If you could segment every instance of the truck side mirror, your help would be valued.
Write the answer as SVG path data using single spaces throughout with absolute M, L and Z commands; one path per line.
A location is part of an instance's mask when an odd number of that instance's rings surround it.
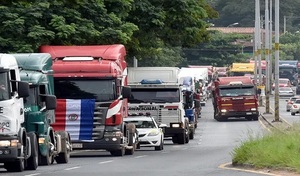
M 130 98 L 131 94 L 131 88 L 127 86 L 124 86 L 122 89 L 122 94 L 123 98 Z
M 56 96 L 52 95 L 40 95 L 44 97 L 41 98 L 45 101 L 46 109 L 49 110 L 55 110 L 57 105 L 56 100 Z
M 17 81 L 18 87 L 18 91 L 17 89 L 18 95 L 19 97 L 23 98 L 28 97 L 30 93 L 29 84 L 28 82 L 19 81 L 18 83 Z

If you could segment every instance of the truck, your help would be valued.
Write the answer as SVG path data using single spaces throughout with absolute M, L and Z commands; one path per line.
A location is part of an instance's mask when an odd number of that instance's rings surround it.
M 68 132 L 64 131 L 55 131 L 51 125 L 55 122 L 56 96 L 54 94 L 54 88 L 52 64 L 52 59 L 50 54 L 46 53 L 21 53 L 17 54 L 11 54 L 16 58 L 18 66 L 20 70 L 20 77 L 21 81 L 29 82 L 30 93 L 28 97 L 24 98 L 25 121 L 22 125 L 27 131 L 35 134 L 38 141 L 38 165 L 47 165 L 52 164 L 55 160 L 57 164 L 68 163 L 70 157 L 70 153 L 72 149 L 70 141 L 70 136 Z
M 23 98 L 28 97 L 30 92 L 28 83 L 20 80 L 20 73 L 17 62 L 14 56 L 7 54 L 0 54 L 0 163 L 4 163 L 4 167 L 7 171 L 12 172 L 21 172 L 25 169 L 30 170 L 36 170 L 38 166 L 38 147 L 37 149 L 38 141 L 37 137 L 34 132 L 30 132 L 22 125 L 25 121 L 25 116 L 26 110 L 24 107 L 24 102 Z
M 164 133 L 166 138 L 172 138 L 172 143 L 184 144 L 189 142 L 190 136 L 189 121 L 188 117 L 185 117 L 185 112 L 183 102 L 182 86 L 179 84 L 178 79 L 179 67 L 128 67 L 128 84 L 131 88 L 131 96 L 129 99 L 129 113 L 139 113 L 143 114 L 148 113 L 156 119 L 159 124 L 166 124 L 166 127 L 164 129 Z
M 293 85 L 295 86 L 298 85 L 298 60 L 279 60 L 278 65 L 279 63 L 279 78 L 288 78 L 292 84 Z
M 185 113 L 185 118 L 186 116 L 189 120 L 189 138 L 194 140 L 195 130 L 197 128 L 198 118 L 198 112 L 196 109 L 195 104 L 196 106 L 196 101 L 194 100 L 195 96 L 194 82 L 193 77 L 189 76 L 180 77 L 182 78 L 182 87 L 183 101 L 183 105 Z M 200 107 L 200 103 L 199 101 L 197 109 L 198 108 Z
M 241 118 L 245 117 L 248 120 L 258 120 L 259 115 L 258 108 L 258 103 L 257 90 L 255 84 L 251 78 L 244 76 L 234 76 L 232 77 L 220 77 L 214 81 L 213 97 L 212 102 L 213 102 L 214 114 L 214 118 L 218 121 L 226 121 L 227 119 L 232 117 Z
M 40 53 L 49 53 L 52 57 L 53 61 L 54 79 L 54 91 L 57 98 L 57 108 L 55 112 L 55 123 L 51 126 L 57 131 L 66 130 L 70 135 L 73 150 L 105 150 L 114 156 L 132 155 L 135 151 L 138 145 L 138 134 L 134 124 L 125 124 L 123 119 L 128 117 L 128 99 L 130 96 L 130 87 L 127 86 L 127 64 L 125 59 L 126 50 L 123 44 L 114 44 L 112 45 L 97 45 L 75 46 L 56 46 L 44 45 L 40 47 Z
M 233 64 L 229 67 L 228 74 L 230 76 L 248 76 L 253 78 L 255 73 L 255 64 L 253 63 L 231 63 Z

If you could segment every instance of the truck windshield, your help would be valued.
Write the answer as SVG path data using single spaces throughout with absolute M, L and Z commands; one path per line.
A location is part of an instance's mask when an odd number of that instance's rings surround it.
M 131 97 L 129 98 L 129 102 L 131 103 L 150 102 L 160 103 L 171 102 L 179 102 L 180 100 L 180 98 L 179 89 L 136 89 L 132 88 L 131 91 Z
M 281 67 L 283 66 L 279 67 L 279 76 L 280 78 L 284 78 L 293 79 L 293 76 L 296 74 L 298 74 L 298 70 L 297 69 L 299 68 L 289 67 Z
M 55 94 L 58 100 L 59 99 L 95 99 L 98 101 L 108 101 L 116 99 L 116 91 L 115 80 L 91 80 L 87 79 L 83 80 L 79 79 L 74 80 L 68 79 L 70 80 L 63 80 L 55 79 L 54 84 L 55 90 Z
M 255 95 L 255 92 L 254 87 L 234 87 L 230 88 L 221 88 L 220 91 L 220 96 L 244 96 Z
M 0 72 L 0 100 L 8 100 L 10 98 L 9 89 L 8 82 L 9 84 L 8 77 L 8 72 Z

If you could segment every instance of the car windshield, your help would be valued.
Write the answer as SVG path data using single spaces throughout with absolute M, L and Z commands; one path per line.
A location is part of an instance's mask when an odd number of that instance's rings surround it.
M 155 125 L 153 121 L 149 120 L 133 120 L 129 121 L 125 121 L 125 123 L 131 123 L 135 124 L 136 128 L 155 128 Z

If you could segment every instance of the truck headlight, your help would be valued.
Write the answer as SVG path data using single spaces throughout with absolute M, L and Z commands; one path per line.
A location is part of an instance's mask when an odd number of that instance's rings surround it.
M 181 125 L 177 123 L 173 123 L 172 125 L 171 123 L 171 128 L 179 128 L 180 126 Z
M 221 109 L 222 114 L 223 113 L 226 113 L 228 111 L 225 109 Z
M 0 147 L 9 147 L 11 143 L 9 140 L 2 140 L 4 141 L 0 141 Z
M 258 109 L 254 108 L 251 108 L 251 111 L 256 111 Z
M 13 147 L 16 147 L 17 146 L 19 141 L 16 139 L 12 140 L 4 140 L 0 141 L 0 147 L 11 147 L 9 146 Z
M 11 144 L 9 144 L 13 147 L 16 147 L 18 145 L 19 141 L 17 140 L 11 140 Z

